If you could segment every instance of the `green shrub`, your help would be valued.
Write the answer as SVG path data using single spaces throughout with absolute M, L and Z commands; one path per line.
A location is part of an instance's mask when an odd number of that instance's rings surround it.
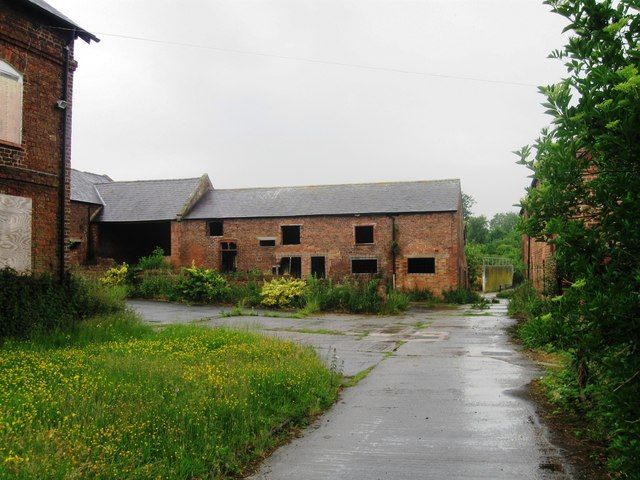
M 129 296 L 154 299 L 175 300 L 179 298 L 178 286 L 181 279 L 179 275 L 167 270 L 156 270 L 154 271 L 142 271 L 137 277 L 137 282 L 129 287 Z
M 250 280 L 245 282 L 234 282 L 230 283 L 230 290 L 228 298 L 228 301 L 235 304 L 241 301 L 244 305 L 252 307 L 260 305 L 262 300 L 261 293 L 261 287 L 256 280 Z
M 156 247 L 150 255 L 141 257 L 138 262 L 137 267 L 140 270 L 155 270 L 170 269 L 171 267 L 165 259 L 164 250 L 160 247 Z
M 445 302 L 455 304 L 469 304 L 479 302 L 482 297 L 478 293 L 462 287 L 457 288 L 443 291 L 443 297 Z
M 409 295 L 398 290 L 393 289 L 388 292 L 386 300 L 382 308 L 382 313 L 386 314 L 395 315 L 404 312 L 407 308 L 409 304 L 410 300 Z
M 307 286 L 306 281 L 288 277 L 281 277 L 264 283 L 261 290 L 262 304 L 268 307 L 286 308 L 291 307 L 298 307 L 302 306 L 304 296 L 306 292 Z
M 29 336 L 38 331 L 49 331 L 53 329 L 67 330 L 84 318 L 94 315 L 122 310 L 124 306 L 125 287 L 121 286 L 112 287 L 82 278 L 70 277 L 61 282 L 48 275 L 18 274 L 10 269 L 2 269 L 0 273 L 0 338 Z
M 104 276 L 100 278 L 100 282 L 104 285 L 109 286 L 113 286 L 124 285 L 129 282 L 131 273 L 128 263 L 122 263 L 121 265 L 113 267 L 109 269 L 105 272 Z
M 312 277 L 308 279 L 308 288 L 305 297 L 306 304 L 314 307 L 321 311 L 335 311 L 353 313 L 379 313 L 381 310 L 381 301 L 377 291 L 379 281 L 375 279 L 364 282 L 358 280 L 354 278 L 348 278 L 339 283 L 335 283 L 329 279 L 317 279 Z
M 82 277 L 73 277 L 68 280 L 72 286 L 70 290 L 71 300 L 74 309 L 81 318 L 86 318 L 98 315 L 123 311 L 125 307 L 125 301 L 127 294 L 127 287 L 123 285 L 110 286 L 104 285 L 93 279 L 89 279 Z
M 509 289 L 507 290 L 503 290 L 499 292 L 496 293 L 496 298 L 503 299 L 510 299 L 512 296 L 514 291 L 513 289 Z
M 381 309 L 381 300 L 377 291 L 379 281 L 375 279 L 363 282 L 353 279 L 348 279 L 335 285 L 335 297 L 337 300 L 338 310 L 341 310 L 352 313 L 379 313 Z
M 522 319 L 529 319 L 546 313 L 550 306 L 548 301 L 543 299 L 534 288 L 531 282 L 525 282 L 511 291 L 508 312 L 511 316 Z
M 432 302 L 436 300 L 435 295 L 428 288 L 420 289 L 415 288 L 407 293 L 411 301 L 418 302 Z
M 214 302 L 219 302 L 228 298 L 231 290 L 227 281 L 224 277 L 214 270 L 204 268 L 200 268 L 193 265 L 190 267 L 184 268 L 176 289 L 177 293 L 179 299 L 189 301 L 201 303 Z

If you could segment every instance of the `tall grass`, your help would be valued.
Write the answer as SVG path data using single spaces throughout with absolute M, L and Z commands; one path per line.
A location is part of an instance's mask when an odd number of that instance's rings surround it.
M 334 400 L 338 381 L 335 374 L 327 370 L 311 349 L 245 332 L 190 326 L 174 326 L 158 332 L 139 324 L 131 313 L 120 313 L 84 322 L 67 334 L 43 335 L 30 341 L 9 341 L 0 351 L 0 478 L 219 478 L 236 474 L 278 442 L 278 428 L 286 422 L 299 420 L 326 407 Z

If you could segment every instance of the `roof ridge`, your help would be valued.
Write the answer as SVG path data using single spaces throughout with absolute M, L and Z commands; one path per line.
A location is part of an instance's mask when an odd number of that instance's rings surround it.
M 258 187 L 223 188 L 214 188 L 214 191 L 227 191 L 250 190 L 262 190 L 288 188 L 318 188 L 325 187 L 348 186 L 366 186 L 377 185 L 404 184 L 427 183 L 434 183 L 449 182 L 453 181 L 460 182 L 460 178 L 448 178 L 446 179 L 420 180 L 400 181 L 363 182 L 353 183 L 322 184 L 300 185 Z
M 155 179 L 136 180 L 120 181 L 114 181 L 101 183 L 97 183 L 94 185 L 104 185 L 125 184 L 137 183 L 152 182 L 172 182 L 177 181 L 194 180 L 198 180 L 202 177 L 187 177 L 189 178 Z

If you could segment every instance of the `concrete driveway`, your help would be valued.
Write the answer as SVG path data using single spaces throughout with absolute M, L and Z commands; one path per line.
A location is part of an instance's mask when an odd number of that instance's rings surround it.
M 540 424 L 534 407 L 527 398 L 525 386 L 540 373 L 532 362 L 522 356 L 504 331 L 513 321 L 506 316 L 505 304 L 493 305 L 490 311 L 471 311 L 463 307 L 455 310 L 412 310 L 400 317 L 341 315 L 322 315 L 315 318 L 298 319 L 255 316 L 219 318 L 223 309 L 212 307 L 195 307 L 133 300 L 129 305 L 147 320 L 164 323 L 197 321 L 211 326 L 222 325 L 253 329 L 313 346 L 328 365 L 337 361 L 348 377 L 373 366 L 370 373 L 356 385 L 345 390 L 337 404 L 298 438 L 274 452 L 251 478 L 276 480 L 375 479 L 403 480 L 425 479 L 575 479 L 561 451 L 550 442 L 545 428 Z

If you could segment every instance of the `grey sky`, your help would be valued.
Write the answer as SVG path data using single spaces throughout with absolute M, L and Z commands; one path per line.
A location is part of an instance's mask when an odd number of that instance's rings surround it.
M 564 72 L 561 64 L 546 58 L 550 51 L 561 46 L 564 21 L 537 0 L 462 0 L 386 1 L 276 0 L 267 1 L 207 0 L 50 0 L 55 7 L 103 40 L 98 44 L 77 43 L 76 57 L 79 62 L 74 93 L 73 166 L 79 169 L 108 174 L 115 180 L 188 177 L 208 173 L 216 188 L 453 178 L 461 178 L 463 190 L 477 198 L 476 214 L 513 210 L 530 179 L 511 151 L 533 141 L 541 127 L 547 123 L 536 88 L 313 63 L 132 40 L 104 34 L 114 34 L 326 61 L 538 85 L 556 82 Z

